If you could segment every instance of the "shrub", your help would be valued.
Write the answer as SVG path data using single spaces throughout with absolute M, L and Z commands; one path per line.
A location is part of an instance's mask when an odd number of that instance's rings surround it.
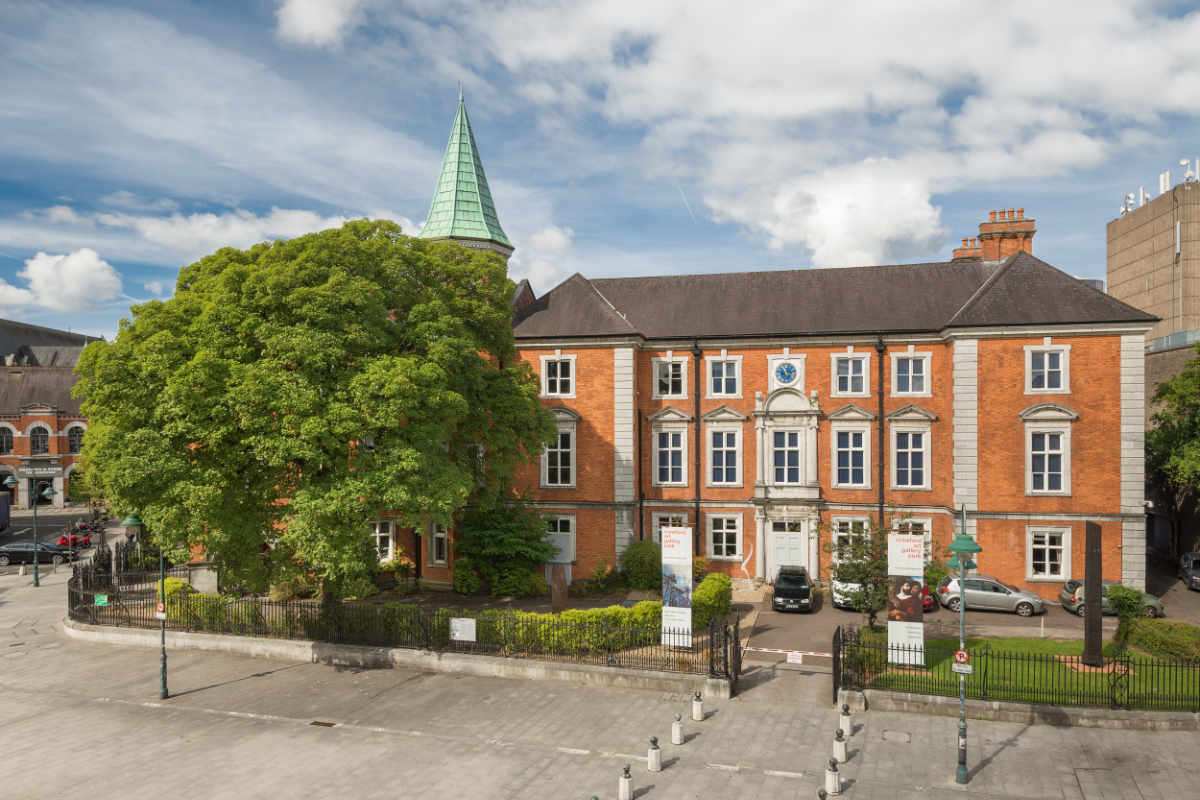
M 489 586 L 493 595 L 521 595 L 528 591 L 528 574 L 546 563 L 557 551 L 547 538 L 546 520 L 524 500 L 497 499 L 493 504 L 468 507 L 456 530 L 455 552 L 458 558 L 468 557 Z
M 650 590 L 661 589 L 662 583 L 661 547 L 658 543 L 650 540 L 632 542 L 620 556 L 622 567 L 633 589 Z
M 726 575 L 719 573 L 708 574 L 693 593 L 692 608 L 693 628 L 707 627 L 711 621 L 723 622 L 730 612 L 732 600 L 732 588 L 731 579 Z
M 549 596 L 550 592 L 550 586 L 544 575 L 540 572 L 534 571 L 529 576 L 525 592 L 526 596 L 537 597 L 542 597 Z
M 1106 593 L 1110 607 L 1117 615 L 1120 621 L 1114 636 L 1114 640 L 1119 650 L 1124 650 L 1128 643 L 1131 631 L 1131 623 L 1140 616 L 1145 607 L 1144 599 L 1140 590 L 1120 585 L 1111 585 Z
M 345 598 L 356 598 L 360 599 L 368 597 L 378 593 L 379 589 L 370 578 L 363 576 L 355 576 L 345 580 L 340 587 L 340 595 Z
M 168 577 L 161 583 L 155 582 L 156 593 L 158 602 L 163 602 L 164 591 L 167 598 L 172 598 L 182 593 L 185 594 L 195 593 L 194 588 L 186 581 L 180 578 L 172 577 Z
M 693 560 L 693 585 L 698 586 L 709 573 L 709 566 L 707 560 L 703 557 L 695 557 Z
M 1200 626 L 1176 621 L 1162 620 L 1139 619 L 1132 622 L 1128 643 L 1150 655 L 1159 658 L 1200 662 Z
M 465 595 L 470 595 L 478 593 L 482 587 L 482 582 L 472 561 L 466 557 L 460 557 L 453 563 L 453 587 L 455 592 Z

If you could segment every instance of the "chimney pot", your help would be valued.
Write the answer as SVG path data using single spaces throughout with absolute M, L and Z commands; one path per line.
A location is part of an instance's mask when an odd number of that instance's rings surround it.
M 1010 208 L 1009 210 L 1008 208 L 1008 218 L 1011 219 L 1015 219 L 1015 210 L 1014 208 Z
M 968 240 L 965 236 L 962 240 L 962 247 L 965 248 L 968 246 Z
M 989 213 L 989 221 L 994 222 L 997 220 L 997 211 L 992 209 Z
M 1017 211 L 1017 215 L 1019 219 L 1024 219 L 1024 209 L 1022 208 L 1018 208 Z
M 970 243 L 971 241 L 971 247 L 977 247 L 978 245 L 978 239 L 976 238 L 971 238 Z

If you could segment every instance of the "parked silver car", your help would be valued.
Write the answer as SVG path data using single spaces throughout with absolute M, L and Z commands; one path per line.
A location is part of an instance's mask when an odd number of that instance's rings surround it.
M 977 574 L 966 578 L 964 596 L 967 609 L 992 610 L 1013 612 L 1026 617 L 1044 612 L 1046 603 L 1041 597 L 1028 590 L 1005 583 L 991 576 Z M 958 611 L 960 602 L 960 591 L 957 577 L 947 577 L 942 580 L 938 587 L 938 599 L 944 606 L 952 611 Z

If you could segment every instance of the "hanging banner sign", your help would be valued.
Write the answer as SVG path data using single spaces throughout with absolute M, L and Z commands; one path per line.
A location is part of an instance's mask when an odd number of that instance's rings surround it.
M 662 585 L 663 589 L 661 635 L 662 645 L 691 647 L 692 612 L 692 578 L 693 546 L 692 528 L 665 526 L 661 530 L 662 558 Z
M 904 534 L 894 533 L 888 535 L 888 566 L 889 578 L 887 611 L 888 615 L 888 642 L 889 662 L 910 665 L 924 665 L 923 591 L 924 587 L 925 540 L 924 534 Z

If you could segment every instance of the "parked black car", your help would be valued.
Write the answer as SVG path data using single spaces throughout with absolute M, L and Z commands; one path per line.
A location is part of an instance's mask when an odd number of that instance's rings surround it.
M 6 566 L 10 564 L 33 563 L 34 557 L 34 542 L 15 542 L 0 546 L 0 566 Z M 38 563 L 49 563 L 58 564 L 79 558 L 78 554 L 73 552 L 68 548 L 45 542 L 39 542 L 37 554 Z
M 813 607 L 812 585 L 806 568 L 797 566 L 782 566 L 775 579 L 772 603 L 773 609 L 778 611 L 789 610 L 802 610 L 811 611 Z

